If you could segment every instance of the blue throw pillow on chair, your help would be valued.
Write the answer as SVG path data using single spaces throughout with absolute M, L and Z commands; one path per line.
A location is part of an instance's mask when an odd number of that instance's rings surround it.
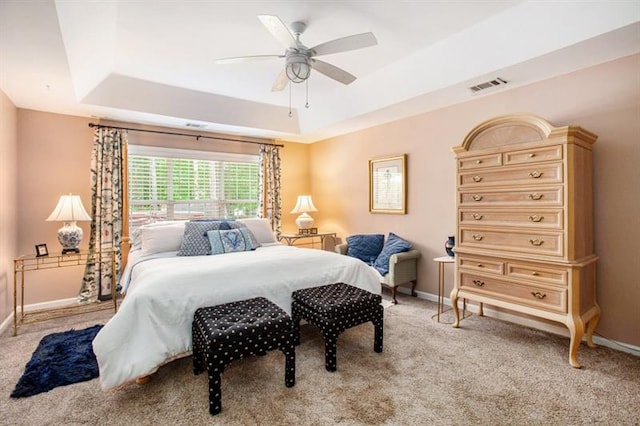
M 393 233 L 389 233 L 389 236 L 380 253 L 377 257 L 373 265 L 374 268 L 383 276 L 389 272 L 389 263 L 390 257 L 394 254 L 408 251 L 412 248 L 412 244 Z
M 382 250 L 384 242 L 384 234 L 359 234 L 347 237 L 346 240 L 348 245 L 347 254 L 348 256 L 355 257 L 363 261 L 369 265 L 372 265 Z

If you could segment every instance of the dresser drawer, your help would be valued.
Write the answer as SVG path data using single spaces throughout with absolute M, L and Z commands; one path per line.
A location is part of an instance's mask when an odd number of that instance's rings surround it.
M 458 265 L 461 270 L 473 271 L 485 273 L 490 273 L 500 275 L 504 275 L 504 263 L 500 261 L 481 257 L 473 257 L 465 255 L 458 255 Z
M 477 169 L 498 166 L 502 165 L 502 153 L 496 153 L 498 154 L 493 154 L 481 156 L 477 156 L 469 158 L 465 158 L 459 159 L 458 164 L 459 170 Z
M 481 295 L 509 302 L 516 303 L 563 313 L 567 312 L 567 290 L 560 288 L 551 288 L 540 286 L 514 283 L 507 280 L 468 273 L 461 272 L 460 279 L 460 285 L 462 289 Z
M 529 227 L 539 229 L 562 229 L 563 215 L 563 210 L 559 209 L 554 209 L 542 210 L 538 209 L 516 210 L 493 210 L 477 208 L 475 209 L 460 209 L 459 214 L 459 223 L 462 225 L 481 225 Z
M 563 232 L 543 231 L 529 232 L 525 231 L 495 230 L 484 230 L 481 228 L 472 228 L 460 227 L 460 240 L 458 244 L 465 247 L 473 247 L 505 251 L 514 251 L 524 253 L 555 256 L 563 256 Z
M 514 189 L 492 190 L 464 190 L 459 192 L 459 203 L 460 207 L 473 206 L 489 206 L 524 207 L 528 206 L 543 207 L 563 207 L 563 188 L 560 186 L 542 189 L 536 188 L 512 190 Z
M 566 286 L 568 282 L 568 269 L 558 268 L 541 264 L 521 262 L 517 262 L 509 261 L 506 266 L 506 276 L 518 279 L 525 279 L 534 283 L 542 283 L 562 286 Z
M 562 163 L 548 163 L 546 164 L 536 164 L 513 167 L 501 167 L 497 169 L 479 170 L 467 172 L 463 172 L 459 174 L 459 188 L 476 187 L 524 185 L 536 185 L 552 183 L 561 183 L 563 180 L 563 167 Z
M 561 145 L 537 148 L 508 152 L 504 152 L 504 165 L 527 164 L 544 161 L 558 160 L 562 160 L 563 156 L 563 151 Z

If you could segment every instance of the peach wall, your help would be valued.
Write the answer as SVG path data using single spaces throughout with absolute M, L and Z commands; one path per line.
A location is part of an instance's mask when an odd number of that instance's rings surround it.
M 437 295 L 437 268 L 432 259 L 445 254 L 443 246 L 448 234 L 455 230 L 455 163 L 451 147 L 459 145 L 467 133 L 478 124 L 495 116 L 520 112 L 534 113 L 556 125 L 579 125 L 599 135 L 594 151 L 595 230 L 596 252 L 600 257 L 598 265 L 598 300 L 603 312 L 597 332 L 607 338 L 640 346 L 640 279 L 637 272 L 640 253 L 640 192 L 637 187 L 640 179 L 640 56 L 635 55 L 573 73 L 504 92 L 473 98 L 468 102 L 316 143 L 311 146 L 311 191 L 315 201 L 325 207 L 316 217 L 320 226 L 336 230 L 342 238 L 355 233 L 394 232 L 412 241 L 423 255 L 419 265 L 418 290 Z M 368 159 L 392 154 L 406 153 L 408 157 L 408 215 L 372 214 L 368 212 Z M 453 280 L 451 268 L 447 268 L 447 297 Z
M 297 232 L 297 227 L 295 220 L 298 215 L 290 213 L 296 203 L 298 195 L 309 194 L 311 190 L 309 172 L 310 168 L 309 157 L 309 145 L 284 142 L 285 147 L 280 150 L 281 164 L 281 182 L 282 210 L 281 219 L 282 223 L 281 228 L 282 232 Z M 316 204 L 320 211 L 322 207 Z
M 88 126 L 90 120 L 85 118 L 20 109 L 18 109 L 18 136 L 19 140 L 18 153 L 18 249 L 21 254 L 35 254 L 35 244 L 46 243 L 50 253 L 60 252 L 61 247 L 57 239 L 57 230 L 64 224 L 57 222 L 45 222 L 61 195 L 71 193 L 79 195 L 86 209 L 90 212 L 91 198 L 90 167 L 93 132 Z M 31 304 L 75 297 L 81 285 L 84 269 L 81 265 L 58 269 L 28 272 L 25 276 L 25 304 Z M 90 222 L 78 222 L 85 234 L 80 248 L 87 248 Z
M 13 297 L 13 260 L 17 255 L 17 234 L 16 223 L 18 212 L 17 185 L 18 180 L 17 171 L 17 155 L 18 139 L 17 130 L 18 116 L 17 109 L 5 94 L 0 89 L 0 217 L 0 323 L 12 313 Z

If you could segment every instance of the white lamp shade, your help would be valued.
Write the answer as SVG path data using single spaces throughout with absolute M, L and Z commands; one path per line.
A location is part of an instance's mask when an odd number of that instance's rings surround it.
M 81 201 L 80 196 L 70 194 L 61 196 L 56 206 L 53 211 L 45 221 L 60 221 L 64 222 L 87 221 L 91 221 L 91 218 L 85 209 Z
M 312 199 L 310 195 L 299 195 L 297 199 L 296 207 L 289 213 L 300 213 L 317 212 L 318 210 L 314 205 Z

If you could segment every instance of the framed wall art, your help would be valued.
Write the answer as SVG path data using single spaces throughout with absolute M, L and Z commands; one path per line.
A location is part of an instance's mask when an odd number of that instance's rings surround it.
M 407 203 L 406 198 L 406 154 L 403 154 L 395 156 L 376 158 L 369 160 L 369 183 L 370 187 L 369 196 L 369 212 L 374 213 L 401 214 L 406 214 L 406 207 Z

